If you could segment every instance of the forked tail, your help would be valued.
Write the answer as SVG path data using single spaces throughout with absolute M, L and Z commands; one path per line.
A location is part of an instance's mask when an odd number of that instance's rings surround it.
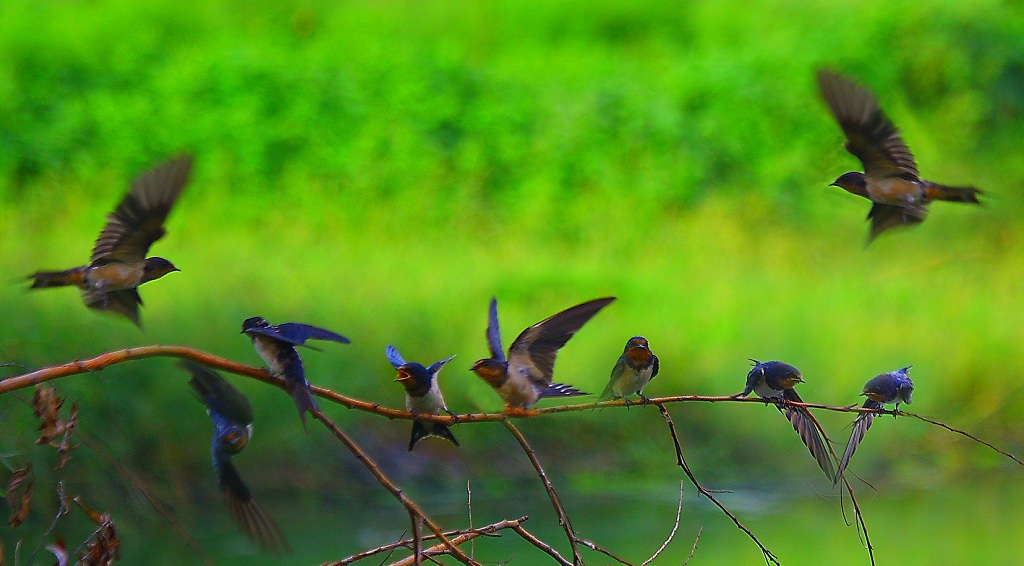
M 973 187 L 955 187 L 943 185 L 935 183 L 928 183 L 925 189 L 926 198 L 930 200 L 939 200 L 979 204 L 978 196 L 982 191 Z
M 27 279 L 32 280 L 31 289 L 67 286 L 80 286 L 84 285 L 86 268 L 84 267 L 76 267 L 64 271 L 42 272 L 37 272 L 28 276 Z

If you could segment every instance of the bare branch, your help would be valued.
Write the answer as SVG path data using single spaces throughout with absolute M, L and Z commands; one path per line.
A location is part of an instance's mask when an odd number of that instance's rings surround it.
M 527 531 L 521 526 L 522 525 L 514 527 L 515 532 L 521 536 L 525 540 L 549 555 L 562 566 L 573 566 L 573 564 L 560 555 L 555 549 L 546 543 L 545 543 Z
M 523 435 L 508 419 L 504 419 L 502 422 L 518 441 L 523 449 L 544 485 L 553 506 L 572 548 L 574 564 L 583 564 L 582 558 L 580 557 L 575 533 L 572 527 L 566 512 L 553 486 L 549 480 L 543 468 L 532 449 Z
M 996 447 L 990 443 L 964 431 L 914 413 L 898 411 L 898 414 L 912 417 L 961 435 L 986 446 L 1020 465 L 1024 465 L 1022 461 L 1013 455 Z
M 684 560 L 683 566 L 686 566 L 693 557 L 697 548 L 700 537 L 703 531 L 703 527 L 701 527 L 698 532 L 696 536 L 690 553 L 685 561 Z
M 633 566 L 631 563 L 590 541 L 577 537 L 576 539 L 578 543 L 600 553 L 605 555 L 619 563 L 628 566 Z
M 684 493 L 684 483 L 680 480 L 680 490 L 679 503 L 675 523 L 668 537 L 657 551 L 648 559 L 641 564 L 641 566 L 646 566 L 655 560 L 665 549 L 673 539 L 678 529 L 681 517 Z
M 737 517 L 715 498 L 710 491 L 702 487 L 690 470 L 684 459 L 680 441 L 674 423 L 668 410 L 663 404 L 658 404 L 659 410 L 666 421 L 673 441 L 677 459 L 677 463 L 700 493 L 704 495 L 725 513 L 737 526 L 743 532 L 756 543 L 762 552 L 766 561 L 778 565 L 780 564 L 777 557 L 763 545 L 753 533 L 739 521 Z

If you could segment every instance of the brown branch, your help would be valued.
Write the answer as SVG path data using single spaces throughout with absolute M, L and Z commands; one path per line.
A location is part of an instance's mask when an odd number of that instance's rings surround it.
M 766 562 L 774 563 L 779 566 L 780 562 L 776 556 L 764 546 L 754 534 L 739 521 L 737 517 L 715 498 L 712 493 L 701 485 L 688 467 L 683 456 L 681 445 L 674 423 L 668 410 L 663 404 L 658 404 L 659 409 L 667 424 L 673 441 L 677 459 L 677 463 L 700 493 L 704 495 L 725 513 L 737 526 L 743 532 L 756 543 L 762 552 Z
M 450 550 L 453 557 L 465 564 L 480 565 L 466 555 L 449 540 L 435 523 L 427 517 L 415 502 L 407 497 L 400 488 L 396 485 L 383 473 L 372 459 L 359 447 L 357 443 L 336 425 L 318 409 L 311 409 L 310 412 L 314 418 L 326 426 L 353 454 L 371 473 L 383 487 L 389 491 L 408 511 L 412 515 L 418 517 L 438 538 L 443 546 Z
M 690 553 L 687 558 L 683 563 L 683 566 L 686 566 L 693 557 L 696 551 L 701 535 L 703 531 L 703 527 L 701 527 L 698 532 L 696 536 Z
M 508 419 L 504 419 L 502 422 L 518 441 L 544 485 L 552 504 L 559 519 L 559 523 L 565 531 L 573 553 L 573 564 L 584 564 L 579 554 L 576 537 L 567 514 L 554 488 L 534 452 L 523 435 Z
M 487 536 L 492 535 L 498 531 L 505 529 L 514 529 L 519 528 L 521 523 L 528 519 L 526 516 L 516 520 L 506 520 L 477 529 L 473 529 L 462 532 L 451 539 L 452 544 L 458 546 L 474 539 L 480 536 Z M 450 552 L 442 542 L 423 550 L 422 555 L 427 558 Z M 411 556 L 395 562 L 390 566 L 413 566 L 415 557 Z
M 680 492 L 679 501 L 675 523 L 668 537 L 658 550 L 648 559 L 641 564 L 641 566 L 646 566 L 655 560 L 667 547 L 673 539 L 678 529 L 680 523 L 684 492 L 684 483 L 680 480 Z
M 984 445 L 1015 462 L 1020 465 L 1024 465 L 1022 461 L 1013 455 L 996 447 L 990 443 L 964 431 L 914 413 L 898 411 L 898 415 L 903 415 L 915 418 L 950 431 L 964 436 L 974 441 Z
M 577 537 L 576 538 L 578 543 L 600 553 L 605 555 L 615 561 L 626 566 L 633 566 L 632 563 L 625 560 L 591 541 Z
M 533 535 L 520 526 L 514 527 L 515 532 L 532 545 L 545 552 L 549 555 L 562 566 L 572 566 L 574 565 L 559 554 L 556 550 Z

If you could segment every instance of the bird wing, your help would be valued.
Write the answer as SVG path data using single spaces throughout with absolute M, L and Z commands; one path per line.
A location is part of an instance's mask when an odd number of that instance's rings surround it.
M 558 350 L 595 314 L 613 301 L 615 297 L 607 297 L 589 301 L 566 309 L 526 329 L 515 339 L 509 350 L 509 359 L 510 373 L 513 369 L 526 373 L 533 382 L 539 386 L 546 387 L 552 383 L 553 368 Z
M 879 107 L 877 100 L 872 93 L 860 85 L 830 70 L 820 70 L 817 75 L 818 84 L 822 95 L 847 138 L 846 149 L 861 161 L 867 176 L 878 178 L 896 176 L 918 180 L 918 171 L 914 157 L 900 135 L 898 130 Z
M 650 379 L 651 381 L 658 375 L 660 368 L 660 362 L 657 356 L 652 354 L 653 361 L 652 364 L 652 373 Z
M 306 341 L 311 339 L 332 341 L 344 344 L 350 343 L 349 339 L 333 332 L 311 325 L 300 323 L 285 323 L 275 326 L 261 327 L 250 329 L 250 331 L 283 341 L 295 346 L 303 345 Z
M 86 290 L 82 293 L 83 301 L 88 308 L 107 311 L 125 316 L 141 329 L 142 327 L 139 315 L 138 305 L 142 304 L 142 300 L 135 288 L 106 292 Z
M 488 324 L 486 332 L 486 336 L 492 359 L 505 362 L 506 358 L 502 345 L 497 310 L 497 298 L 493 296 L 489 306 Z
M 832 480 L 836 477 L 830 452 L 823 439 L 822 434 L 816 421 L 806 408 L 787 406 L 784 411 L 786 416 L 828 479 Z M 787 389 L 782 392 L 785 399 L 797 402 L 803 402 L 794 389 Z
M 432 376 L 436 376 L 439 371 L 456 356 L 454 355 L 447 358 L 436 362 L 427 368 L 428 374 Z
M 875 413 L 860 413 L 853 423 L 850 438 L 848 442 L 844 453 L 840 461 L 837 473 L 835 477 L 835 482 L 839 481 L 853 456 L 857 447 L 863 440 L 868 430 L 872 425 L 875 417 Z M 863 406 L 865 408 L 881 409 L 885 405 L 867 398 Z
M 611 399 L 614 395 L 613 386 L 626 370 L 627 362 L 626 356 L 623 355 L 619 357 L 611 372 L 608 384 L 600 396 L 600 400 Z
M 872 222 L 867 244 L 869 244 L 879 235 L 886 230 L 893 228 L 918 224 L 924 221 L 927 216 L 928 211 L 927 207 L 921 205 L 915 206 L 896 206 L 874 202 L 866 218 Z
M 214 466 L 220 488 L 224 496 L 226 505 L 235 521 L 244 533 L 266 550 L 273 553 L 284 552 L 288 547 L 286 540 L 276 524 L 253 499 L 250 491 L 241 478 L 233 465 L 230 455 L 220 448 L 215 437 L 214 444 Z
M 756 387 L 765 374 L 763 365 L 755 360 L 750 360 L 754 362 L 754 366 L 748 373 L 744 389 L 738 396 L 745 397 L 749 395 Z
M 181 360 L 178 365 L 187 371 L 192 375 L 189 383 L 209 410 L 228 420 L 245 426 L 253 423 L 253 414 L 251 405 L 247 397 L 234 387 L 218 373 L 201 364 L 187 360 Z
M 406 362 L 400 354 L 395 346 L 390 345 L 385 349 L 385 354 L 387 358 L 393 367 L 398 368 L 406 364 Z
M 133 262 L 143 262 L 150 246 L 165 234 L 163 225 L 171 209 L 186 185 L 192 168 L 192 156 L 183 155 L 155 167 L 142 175 L 134 182 L 131 190 L 112 213 L 108 215 L 107 222 L 96 241 L 92 252 L 91 263 L 100 264 L 116 261 Z

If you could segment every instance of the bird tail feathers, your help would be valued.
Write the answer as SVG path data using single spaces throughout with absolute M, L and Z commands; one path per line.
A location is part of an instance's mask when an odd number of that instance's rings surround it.
M 48 272 L 37 272 L 27 277 L 32 281 L 31 289 L 67 286 L 80 286 L 84 284 L 86 268 L 82 267 L 76 267 L 69 270 Z
M 589 395 L 589 393 L 584 392 L 566 384 L 552 383 L 541 393 L 540 397 L 563 397 Z

